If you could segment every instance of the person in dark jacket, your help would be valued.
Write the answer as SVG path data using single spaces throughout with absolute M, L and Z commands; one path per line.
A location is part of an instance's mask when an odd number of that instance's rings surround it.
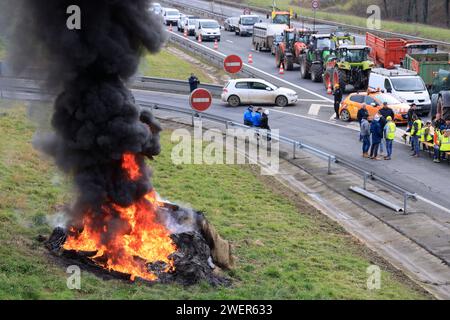
M 370 159 L 376 160 L 380 160 L 382 159 L 378 157 L 378 150 L 383 136 L 380 121 L 380 116 L 377 114 L 372 122 L 370 127 L 370 131 L 372 136 L 372 144 L 370 154 Z
M 407 132 L 410 132 L 411 128 L 413 124 L 414 120 L 413 119 L 415 114 L 417 117 L 417 108 L 415 103 L 414 103 L 412 104 L 411 105 L 409 111 L 408 109 L 407 118 L 408 116 Z
M 364 118 L 364 116 L 367 120 L 369 116 L 369 114 L 365 103 L 363 103 L 358 111 L 357 115 L 357 119 L 360 125 L 360 129 L 361 127 L 361 123 Z M 360 142 L 363 142 L 363 137 L 360 133 Z
M 194 73 L 191 73 L 191 75 L 189 79 L 188 79 L 190 87 L 190 92 L 192 92 L 198 88 L 198 86 L 200 83 L 199 79 L 196 77 Z
M 260 128 L 263 129 L 267 130 L 267 141 L 269 141 L 271 140 L 270 129 L 271 131 L 269 124 L 269 119 L 268 117 L 270 112 L 268 111 L 270 110 L 266 110 L 262 113 L 261 120 L 261 124 Z
M 386 131 L 384 130 L 387 123 L 387 118 L 390 117 L 392 118 L 390 119 L 394 119 L 395 117 L 393 110 L 389 108 L 387 102 L 384 102 L 382 107 L 379 111 L 380 117 L 381 115 L 380 121 L 381 129 L 382 127 L 383 136 L 382 140 L 380 144 L 380 152 L 382 156 L 384 152 L 384 147 L 386 144 L 384 133 Z
M 262 108 L 258 108 L 254 115 L 253 116 L 253 126 L 259 128 L 261 127 L 262 112 Z
M 339 113 L 340 105 L 342 101 L 343 95 L 342 91 L 338 83 L 337 85 L 336 83 L 334 93 L 334 108 L 336 115 L 335 119 L 339 119 Z
M 245 112 L 244 115 L 244 125 L 249 126 L 253 126 L 253 106 L 249 106 Z
M 270 110 L 266 110 L 262 113 L 261 118 L 261 123 L 260 128 L 263 129 L 270 130 L 269 122 L 269 118 L 268 117 L 270 112 L 268 111 Z

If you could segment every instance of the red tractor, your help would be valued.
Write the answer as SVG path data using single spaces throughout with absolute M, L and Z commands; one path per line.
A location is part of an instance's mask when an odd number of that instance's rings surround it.
M 283 41 L 278 44 L 275 53 L 276 65 L 278 69 L 282 63 L 285 70 L 289 71 L 293 70 L 295 64 L 299 64 L 299 57 L 307 47 L 311 36 L 315 32 L 307 30 L 286 29 L 283 33 Z

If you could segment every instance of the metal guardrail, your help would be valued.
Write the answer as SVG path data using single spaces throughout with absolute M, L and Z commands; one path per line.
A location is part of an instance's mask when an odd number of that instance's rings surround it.
M 418 40 L 439 45 L 443 47 L 450 48 L 450 42 L 443 41 L 424 38 L 406 34 L 380 30 L 374 30 L 369 28 L 352 25 L 326 20 L 316 18 L 315 20 L 316 24 L 321 24 L 334 26 L 359 33 L 364 33 L 369 32 L 377 34 L 381 36 L 390 37 L 399 37 L 414 40 Z M 208 10 L 199 8 L 185 3 L 162 1 L 165 2 L 182 7 L 193 13 L 196 12 L 200 12 L 206 16 L 213 17 L 219 20 L 227 18 L 225 15 Z M 271 10 L 267 9 L 265 13 L 263 8 L 240 3 L 221 0 L 215 0 L 216 3 L 240 9 L 248 8 L 257 13 L 264 14 L 264 15 Z M 314 17 L 299 15 L 297 20 L 298 22 L 305 21 L 314 22 Z

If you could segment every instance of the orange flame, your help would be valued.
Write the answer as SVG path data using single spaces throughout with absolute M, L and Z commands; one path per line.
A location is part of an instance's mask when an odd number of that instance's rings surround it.
M 156 192 L 152 191 L 126 209 L 113 203 L 109 209 L 106 205 L 102 209 L 102 214 L 95 215 L 91 212 L 87 212 L 83 220 L 83 231 L 77 234 L 73 228 L 71 234 L 67 239 L 63 249 L 88 252 L 96 252 L 95 256 L 90 259 L 108 270 L 113 270 L 131 275 L 131 281 L 138 277 L 149 280 L 156 280 L 158 276 L 148 270 L 147 264 L 159 261 L 166 263 L 165 273 L 174 269 L 173 261 L 169 259 L 170 254 L 176 251 L 176 247 L 170 237 L 169 231 L 157 221 L 156 212 L 160 203 L 157 198 Z M 124 161 L 122 167 L 126 169 L 130 179 L 142 176 L 134 156 L 128 154 L 123 157 Z M 107 230 L 109 226 L 117 227 L 117 225 L 125 225 L 119 231 L 113 230 Z
M 128 174 L 129 178 L 133 181 L 134 181 L 138 180 L 141 176 L 139 166 L 136 161 L 135 155 L 130 153 L 125 153 L 122 158 L 122 167 Z

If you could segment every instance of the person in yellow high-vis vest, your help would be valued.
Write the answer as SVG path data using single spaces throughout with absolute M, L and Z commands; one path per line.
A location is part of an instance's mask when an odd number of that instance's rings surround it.
M 410 156 L 419 157 L 420 149 L 420 143 L 419 141 L 421 134 L 423 126 L 423 123 L 421 119 L 417 117 L 414 113 L 413 118 L 413 123 L 410 134 L 411 134 L 412 144 L 414 149 L 414 153 Z
M 450 152 L 450 129 L 446 129 L 444 133 L 440 135 L 439 142 L 439 150 L 440 154 Z M 438 162 L 437 160 L 436 162 Z
M 431 126 L 431 122 L 427 122 L 425 126 L 425 127 L 422 128 L 421 131 L 420 141 L 423 142 L 432 142 L 433 140 L 433 136 L 431 135 L 431 131 L 432 127 Z
M 396 128 L 396 126 L 391 116 L 386 117 L 387 122 L 384 129 L 384 135 L 386 140 L 386 144 L 387 156 L 383 159 L 387 160 L 391 160 L 392 153 L 393 147 L 393 142 L 395 138 Z

